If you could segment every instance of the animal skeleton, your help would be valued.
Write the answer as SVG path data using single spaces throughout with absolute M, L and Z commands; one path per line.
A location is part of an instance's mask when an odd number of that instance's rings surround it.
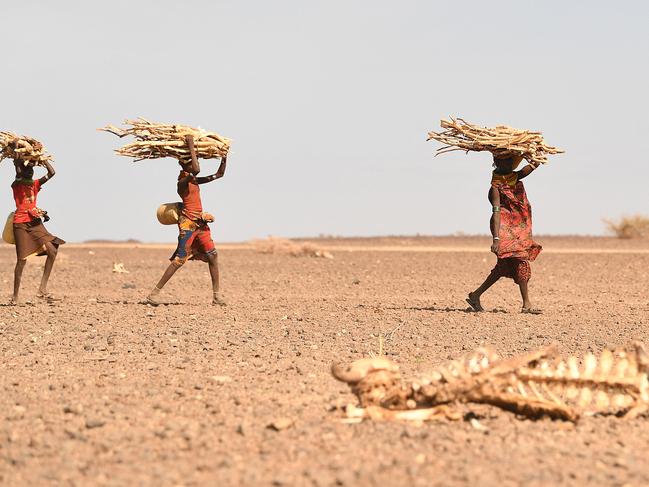
M 339 364 L 332 365 L 332 373 L 336 379 L 348 383 L 359 400 L 361 408 L 352 407 L 347 409 L 348 417 L 353 418 L 425 420 L 441 416 L 458 418 L 451 406 L 461 403 L 476 403 L 489 404 L 529 417 L 547 416 L 574 421 L 583 415 L 622 415 L 632 418 L 649 410 L 649 357 L 642 343 L 635 342 L 629 350 L 603 351 L 598 358 L 589 352 L 580 360 L 573 356 L 563 359 L 558 356 L 554 346 L 503 360 L 493 350 L 482 348 L 460 360 L 455 360 L 413 380 L 402 380 L 397 365 L 385 358 L 361 359 L 346 367 Z

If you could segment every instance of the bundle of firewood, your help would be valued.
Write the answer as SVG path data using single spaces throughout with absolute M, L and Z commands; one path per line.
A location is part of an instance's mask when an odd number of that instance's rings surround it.
M 31 137 L 17 135 L 11 132 L 0 132 L 0 161 L 6 158 L 22 161 L 24 165 L 42 165 L 46 162 L 52 161 L 52 156 L 46 152 L 41 142 Z
M 500 125 L 494 128 L 482 127 L 471 124 L 460 118 L 452 118 L 449 120 L 441 120 L 441 127 L 446 130 L 439 132 L 430 131 L 427 140 L 433 139 L 446 145 L 436 151 L 436 155 L 456 150 L 471 151 L 490 151 L 496 156 L 518 155 L 530 162 L 547 163 L 547 155 L 561 153 L 565 151 L 546 144 L 540 132 L 516 129 L 508 126 Z
M 397 365 L 384 357 L 361 359 L 347 366 L 333 364 L 332 371 L 334 377 L 349 384 L 361 407 L 351 406 L 347 408 L 348 419 L 354 421 L 366 418 L 382 420 L 428 420 L 442 417 L 458 419 L 457 409 L 463 404 L 489 404 L 530 417 L 547 416 L 574 421 L 583 415 L 614 415 L 632 418 L 649 411 L 649 357 L 642 343 L 637 342 L 625 350 L 603 350 L 599 357 L 589 353 L 580 359 L 573 356 L 563 359 L 557 355 L 556 347 L 549 347 L 515 357 L 503 359 L 490 349 L 481 349 L 460 360 L 453 361 L 415 379 L 402 379 Z
M 221 158 L 227 155 L 230 148 L 230 140 L 215 133 L 202 129 L 176 124 L 160 124 L 151 122 L 143 118 L 139 118 L 135 120 L 127 120 L 123 123 L 129 127 L 123 129 L 111 125 L 98 129 L 115 134 L 120 138 L 130 135 L 134 136 L 136 140 L 116 150 L 119 155 L 134 158 L 135 161 L 168 157 L 187 160 L 191 155 L 186 140 L 187 135 L 193 136 L 195 149 L 197 157 L 202 159 Z

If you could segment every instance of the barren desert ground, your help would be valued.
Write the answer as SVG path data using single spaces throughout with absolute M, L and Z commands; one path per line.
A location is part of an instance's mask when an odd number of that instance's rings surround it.
M 563 353 L 593 351 L 646 339 L 649 322 L 649 242 L 598 238 L 538 238 L 545 250 L 533 265 L 532 298 L 546 312 L 540 316 L 521 315 L 518 292 L 512 281 L 502 281 L 483 298 L 487 313 L 467 313 L 464 298 L 486 276 L 496 259 L 488 252 L 489 240 L 480 238 L 328 239 L 318 242 L 333 253 L 334 260 L 258 254 L 245 245 L 222 245 L 220 259 L 227 308 L 211 307 L 207 265 L 189 262 L 162 292 L 167 304 L 156 308 L 139 304 L 165 268 L 171 246 L 67 245 L 61 249 L 50 288 L 64 300 L 54 305 L 35 303 L 17 307 L 0 306 L 0 484 L 7 485 L 363 485 L 649 485 L 649 417 L 630 421 L 612 417 L 586 417 L 575 425 L 564 421 L 522 419 L 494 408 L 480 408 L 480 430 L 467 421 L 414 424 L 380 423 L 343 424 L 335 407 L 355 400 L 346 386 L 330 377 L 331 361 L 350 361 L 378 351 L 378 334 L 386 335 L 385 352 L 410 376 L 487 343 L 507 356 L 556 342 Z M 13 275 L 14 249 L 0 246 L 0 278 L 3 304 L 8 301 Z M 25 271 L 22 299 L 33 300 L 43 261 L 31 260 Z M 113 262 L 122 262 L 129 273 L 112 273 Z

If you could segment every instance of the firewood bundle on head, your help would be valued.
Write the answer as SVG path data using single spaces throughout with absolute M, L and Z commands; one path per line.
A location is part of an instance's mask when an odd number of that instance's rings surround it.
M 46 162 L 52 161 L 52 156 L 45 151 L 42 143 L 35 139 L 27 136 L 20 136 L 13 133 L 0 131 L 0 161 L 6 158 L 14 159 L 14 161 L 21 161 L 25 166 L 30 165 L 42 165 Z
M 554 154 L 563 153 L 564 151 L 546 144 L 540 132 L 517 129 L 502 125 L 491 128 L 473 125 L 460 118 L 452 118 L 448 120 L 441 120 L 441 127 L 446 130 L 439 132 L 430 131 L 427 140 L 434 139 L 446 145 L 438 149 L 436 155 L 456 150 L 471 151 L 490 151 L 496 156 L 506 157 L 512 155 L 521 156 L 529 162 L 546 164 L 548 154 Z
M 121 138 L 128 135 L 134 136 L 136 140 L 116 150 L 118 154 L 128 157 L 132 157 L 135 161 L 168 157 L 187 160 L 190 156 L 190 152 L 185 137 L 189 135 L 193 136 L 195 149 L 197 157 L 202 159 L 221 158 L 227 155 L 230 147 L 230 139 L 221 136 L 213 132 L 209 132 L 204 129 L 175 124 L 157 124 L 142 118 L 125 121 L 126 128 L 122 129 L 110 125 L 100 129 L 115 134 Z

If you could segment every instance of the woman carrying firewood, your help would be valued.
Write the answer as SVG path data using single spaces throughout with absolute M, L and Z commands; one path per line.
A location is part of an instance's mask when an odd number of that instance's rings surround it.
M 494 156 L 494 169 L 488 197 L 493 209 L 490 225 L 493 242 L 490 250 L 497 255 L 497 263 L 482 285 L 468 295 L 467 302 L 474 311 L 484 311 L 480 301 L 481 295 L 502 277 L 512 278 L 519 287 L 523 302 L 521 313 L 541 314 L 541 310 L 533 307 L 529 298 L 528 285 L 531 274 L 530 262 L 536 259 L 541 250 L 541 246 L 532 240 L 532 213 L 522 180 L 538 168 L 539 162 L 531 162 L 520 171 L 515 171 L 522 160 L 522 156 L 508 155 Z
M 226 305 L 219 292 L 219 274 L 217 254 L 208 224 L 214 220 L 211 214 L 203 212 L 199 185 L 211 182 L 224 176 L 227 159 L 226 155 L 222 156 L 220 165 L 216 173 L 205 177 L 197 177 L 200 169 L 192 135 L 186 135 L 185 140 L 189 149 L 189 157 L 185 159 L 179 158 L 181 169 L 177 184 L 177 191 L 182 200 L 178 223 L 179 232 L 177 248 L 170 258 L 171 262 L 158 283 L 148 295 L 146 302 L 153 305 L 159 305 L 158 296 L 162 288 L 174 274 L 187 260 L 194 259 L 201 260 L 208 263 L 212 284 L 213 297 L 211 302 L 216 305 Z
M 21 159 L 15 159 L 16 179 L 11 185 L 16 206 L 13 221 L 13 229 L 16 248 L 17 260 L 14 276 L 14 289 L 11 304 L 17 304 L 23 271 L 28 257 L 35 255 L 47 255 L 43 273 L 37 297 L 49 302 L 57 300 L 47 291 L 48 281 L 56 258 L 59 246 L 65 243 L 65 241 L 50 234 L 43 225 L 43 221 L 47 222 L 49 218 L 46 211 L 40 209 L 36 206 L 37 196 L 42 186 L 55 175 L 55 171 L 48 161 L 44 161 L 43 164 L 47 170 L 47 174 L 39 179 L 33 180 L 34 169 L 31 164 L 26 165 Z

